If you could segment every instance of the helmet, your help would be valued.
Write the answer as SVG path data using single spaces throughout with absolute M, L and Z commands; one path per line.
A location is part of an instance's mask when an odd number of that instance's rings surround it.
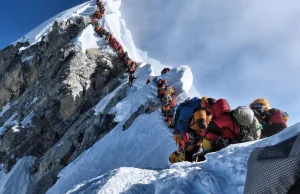
M 257 99 L 251 103 L 249 107 L 254 110 L 258 112 L 258 113 L 262 113 L 269 110 L 270 108 L 270 106 L 267 100 L 263 98 L 259 98 L 261 99 Z

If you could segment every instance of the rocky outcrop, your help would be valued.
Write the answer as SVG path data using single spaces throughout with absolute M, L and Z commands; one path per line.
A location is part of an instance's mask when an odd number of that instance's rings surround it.
M 5 171 L 9 172 L 17 159 L 26 156 L 33 156 L 37 158 L 35 164 L 32 168 L 32 175 L 35 181 L 34 193 L 45 193 L 55 182 L 59 171 L 75 159 L 83 152 L 104 136 L 116 126 L 113 115 L 108 114 L 109 110 L 126 97 L 126 85 L 113 97 L 100 115 L 95 115 L 93 108 L 101 99 L 114 90 L 127 79 L 122 65 L 115 55 L 96 49 L 91 49 L 84 53 L 76 51 L 72 41 L 90 22 L 87 18 L 81 17 L 71 19 L 63 23 L 55 22 L 50 33 L 39 42 L 29 47 L 29 43 L 17 43 L 6 48 L 0 52 L 0 107 L 10 102 L 11 106 L 0 119 L 0 128 L 2 125 L 2 133 L 0 137 L 0 163 L 5 164 Z M 12 123 L 6 123 L 9 119 Z

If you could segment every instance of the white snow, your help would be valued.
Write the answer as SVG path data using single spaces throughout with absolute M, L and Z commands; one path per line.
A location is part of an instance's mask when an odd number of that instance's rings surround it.
M 125 21 L 121 18 L 121 14 L 119 8 L 121 4 L 121 0 L 103 0 L 105 7 L 105 13 L 103 17 L 99 20 L 99 24 L 104 28 L 113 34 L 114 36 L 120 43 L 123 46 L 124 50 L 128 52 L 129 57 L 134 60 L 138 62 L 142 62 L 142 59 L 139 54 L 132 39 L 131 33 L 126 27 Z M 104 39 L 100 39 L 94 31 L 92 25 L 91 25 L 86 29 L 77 37 L 73 43 L 75 44 L 78 50 L 85 52 L 89 48 L 100 48 L 103 44 L 105 40 Z
M 125 82 L 119 86 L 112 92 L 107 95 L 97 104 L 95 108 L 95 113 L 93 114 L 97 115 L 103 111 L 110 101 L 122 87 L 125 87 L 123 86 L 127 83 Z
M 79 16 L 86 16 L 90 15 L 94 13 L 94 9 L 95 3 L 94 1 L 89 1 L 87 2 L 70 9 L 63 12 L 51 18 L 40 25 L 21 38 L 14 42 L 13 44 L 15 44 L 18 42 L 24 42 L 29 41 L 30 45 L 34 44 L 42 40 L 42 37 L 48 34 L 52 29 L 51 29 L 54 22 L 56 21 L 60 22 L 65 21 L 70 18 L 72 17 Z
M 3 107 L 2 108 L 0 114 L 0 119 L 7 111 L 8 110 L 10 109 L 11 105 L 12 104 L 8 103 Z
M 23 64 L 24 63 L 30 61 L 33 59 L 33 56 L 28 56 L 26 57 L 21 60 Z
M 30 47 L 21 47 L 19 50 L 18 54 L 22 53 L 22 51 L 23 51 L 29 48 Z
M 182 193 L 180 192 L 195 193 L 231 193 L 242 194 L 244 187 L 247 170 L 247 160 L 252 150 L 256 147 L 262 147 L 276 144 L 293 136 L 300 132 L 300 122 L 299 124 L 292 126 L 278 134 L 262 140 L 242 144 L 232 145 L 227 148 L 215 153 L 209 154 L 207 156 L 207 162 L 202 164 L 196 163 L 193 164 L 189 163 L 183 163 L 171 166 L 171 169 L 161 171 L 158 177 L 156 185 L 156 193 L 163 193 L 167 191 L 170 193 L 175 192 Z
M 17 120 L 14 119 L 19 115 L 16 113 L 15 113 L 3 124 L 4 125 L 0 127 L 0 134 L 3 134 L 5 131 L 6 127 L 12 126 L 18 124 Z
M 26 127 L 31 126 L 33 126 L 32 122 L 32 118 L 36 115 L 34 114 L 36 113 L 32 112 L 30 114 L 25 117 L 21 123 L 21 125 Z
M 138 62 L 142 62 L 142 58 L 140 56 L 133 42 L 132 37 L 130 32 L 126 27 L 125 21 L 121 18 L 120 18 L 118 14 L 119 10 L 118 12 L 114 14 L 104 15 L 103 20 L 103 27 L 107 30 L 111 32 L 114 36 L 120 43 L 123 47 L 125 51 L 127 51 L 130 58 Z M 106 1 L 108 2 L 112 1 L 110 0 Z
M 168 166 L 168 155 L 177 148 L 173 140 L 171 132 L 165 123 L 161 122 L 162 118 L 160 110 L 151 114 L 145 114 L 138 117 L 129 129 L 122 131 L 122 123 L 117 126 L 107 135 L 95 144 L 60 172 L 58 182 L 46 193 L 51 194 L 56 194 L 65 193 L 70 190 L 76 185 L 101 175 L 119 167 L 157 168 L 164 168 Z
M 75 188 L 67 192 L 67 194 L 118 194 L 124 192 L 128 194 L 145 193 L 154 193 L 155 189 L 155 184 L 153 184 L 156 176 L 157 172 L 152 170 L 144 170 L 132 168 L 119 168 L 121 169 L 114 170 L 110 172 L 98 177 L 91 180 L 75 186 Z
M 79 184 L 70 189 L 68 193 L 77 194 L 83 194 L 88 193 L 92 194 L 103 193 L 154 193 L 158 194 L 173 193 L 221 193 L 229 193 L 242 194 L 244 189 L 245 180 L 247 171 L 247 160 L 252 150 L 257 147 L 262 147 L 275 144 L 294 136 L 300 132 L 300 123 L 299 123 L 272 137 L 257 141 L 240 144 L 232 145 L 218 152 L 206 155 L 207 161 L 200 163 L 194 163 L 184 162 L 171 165 L 170 169 L 161 170 L 160 172 L 129 168 L 121 168 Z M 79 164 L 84 165 L 83 160 L 82 163 L 72 164 L 76 166 L 66 168 L 62 173 L 63 178 L 66 171 L 70 173 L 78 167 L 82 169 Z M 153 154 L 158 161 L 165 159 L 169 154 L 163 155 L 156 149 Z M 63 184 L 60 184 L 62 190 L 52 190 L 48 193 L 65 193 Z M 91 151 L 82 156 L 87 158 L 87 154 L 91 155 Z M 122 155 L 117 154 L 118 161 Z M 102 164 L 100 161 L 98 167 L 102 168 Z M 140 118 L 139 121 L 147 121 L 143 118 Z M 150 163 L 154 162 L 154 159 L 147 162 Z M 87 174 L 93 171 L 88 169 Z M 124 145 L 125 149 L 130 147 Z M 65 178 L 66 183 L 70 182 Z M 135 157 L 134 152 L 131 157 Z M 143 183 L 142 180 L 148 180 Z M 54 188 L 60 188 L 54 185 Z M 146 146 L 141 144 L 139 146 Z M 146 145 L 148 142 L 144 142 Z M 155 192 L 153 189 L 155 186 Z
M 0 170 L 0 193 L 3 194 L 19 194 L 32 193 L 33 180 L 30 176 L 30 167 L 31 167 L 33 163 L 35 158 L 30 156 L 31 157 L 25 157 L 17 161 L 16 165 L 14 165 L 14 166 L 9 173 L 5 174 L 3 170 Z
M 154 84 L 150 84 L 145 87 L 145 82 L 152 72 L 151 65 L 146 65 L 137 69 L 136 74 L 137 79 L 134 83 L 134 86 L 137 87 L 137 91 L 134 92 L 134 95 L 129 96 L 122 101 L 117 104 L 110 112 L 110 114 L 115 114 L 115 121 L 120 122 L 129 118 L 133 113 L 137 111 L 140 105 L 145 105 L 148 100 L 155 98 L 157 90 L 157 86 Z M 167 74 L 161 76 L 161 78 L 168 80 L 168 84 L 172 85 L 175 91 L 179 94 L 189 90 L 190 85 L 188 76 L 191 74 L 185 72 L 190 70 L 188 66 L 180 66 L 179 68 L 173 69 Z M 186 79 L 188 81 L 181 82 Z M 183 87 L 183 92 L 182 90 Z
M 29 106 L 35 103 L 39 98 L 35 97 L 34 98 L 30 104 Z
M 165 68 L 168 67 L 170 67 L 162 64 L 158 61 L 148 56 L 148 53 L 145 51 L 143 51 L 139 49 L 137 49 L 137 50 L 141 57 L 144 62 L 148 64 L 152 64 L 151 65 L 153 69 L 153 76 L 157 76 L 161 75 L 161 71 Z
M 97 48 L 101 48 L 101 47 L 104 43 L 105 39 L 102 38 L 102 40 L 94 31 L 94 29 L 92 25 L 89 25 L 88 27 L 83 30 L 77 38 L 73 40 L 73 44 L 76 45 L 76 49 L 83 52 L 84 54 L 86 51 L 86 49 Z

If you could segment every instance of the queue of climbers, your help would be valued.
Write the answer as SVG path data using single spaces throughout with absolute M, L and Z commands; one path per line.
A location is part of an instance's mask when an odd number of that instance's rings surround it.
M 263 99 L 257 99 L 251 103 L 249 107 L 245 106 L 241 106 L 231 111 L 228 101 L 224 99 L 215 100 L 214 98 L 202 97 L 201 99 L 197 97 L 187 99 L 178 105 L 173 99 L 177 96 L 172 86 L 168 84 L 166 79 L 160 79 L 157 83 L 157 96 L 161 101 L 161 109 L 164 116 L 165 116 L 170 128 L 174 128 L 174 140 L 178 147 L 170 156 L 169 161 L 173 163 L 184 161 L 201 161 L 205 160 L 205 154 L 211 152 L 217 151 L 232 144 L 251 141 L 271 136 L 281 131 L 287 127 L 288 114 L 278 109 L 271 108 L 267 100 Z M 134 74 L 137 67 L 137 63 L 129 58 L 128 53 L 124 50 L 122 46 L 112 34 L 99 25 L 99 21 L 103 16 L 105 12 L 105 7 L 101 0 L 96 0 L 98 8 L 92 16 L 92 23 L 94 26 L 94 30 L 101 38 L 105 37 L 109 44 L 117 54 L 119 59 L 123 64 L 125 69 L 129 74 L 129 85 L 132 86 L 135 78 Z M 162 75 L 169 72 L 171 68 L 164 68 L 161 72 Z M 146 84 L 150 83 L 152 79 L 148 78 Z
M 176 94 L 172 87 L 168 84 L 166 79 L 159 79 L 157 82 L 157 96 L 161 101 L 161 109 L 166 121 L 168 122 L 169 127 L 174 129 L 174 141 L 178 146 L 177 150 L 172 153 L 169 158 L 170 163 L 183 162 L 181 161 L 197 162 L 205 160 L 205 154 L 223 149 L 231 144 L 241 143 L 245 142 L 252 141 L 271 136 L 281 131 L 287 127 L 287 122 L 289 117 L 287 113 L 275 108 L 271 108 L 267 100 L 262 98 L 254 100 L 249 106 L 240 106 L 232 111 L 226 99 L 217 99 L 206 97 L 199 98 L 197 97 L 186 99 L 183 103 L 178 104 L 173 100 Z M 151 81 L 148 79 L 147 84 Z
M 136 78 L 134 75 L 135 72 L 137 67 L 137 63 L 129 58 L 127 51 L 124 50 L 122 46 L 114 36 L 110 32 L 106 30 L 102 27 L 100 27 L 99 22 L 99 18 L 100 20 L 103 16 L 105 12 L 105 8 L 103 2 L 100 0 L 96 0 L 97 7 L 98 7 L 95 12 L 91 17 L 92 19 L 92 23 L 94 26 L 94 30 L 100 38 L 104 38 L 105 36 L 105 40 L 107 40 L 109 44 L 117 54 L 119 59 L 123 64 L 126 71 L 129 75 L 129 85 L 132 86 L 133 82 Z

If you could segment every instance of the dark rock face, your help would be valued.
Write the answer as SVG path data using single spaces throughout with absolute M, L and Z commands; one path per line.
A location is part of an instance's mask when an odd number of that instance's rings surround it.
M 65 24 L 54 23 L 52 31 L 41 41 L 29 47 L 29 43 L 19 43 L 14 46 L 9 46 L 0 52 L 0 107 L 10 102 L 11 107 L 0 119 L 0 127 L 4 126 L 0 139 L 0 163 L 5 164 L 5 171 L 9 172 L 15 163 L 17 158 L 21 158 L 25 156 L 35 156 L 37 159 L 31 170 L 35 183 L 34 188 L 28 193 L 45 193 L 56 181 L 58 172 L 64 167 L 77 158 L 81 153 L 89 148 L 117 125 L 114 121 L 114 115 L 107 114 L 116 104 L 126 97 L 126 85 L 111 100 L 100 115 L 94 115 L 93 107 L 106 95 L 115 89 L 126 80 L 123 70 L 123 66 L 116 57 L 97 49 L 90 49 L 85 54 L 77 51 L 71 41 L 89 24 L 86 18 L 74 18 Z M 33 114 L 32 124 L 23 124 L 29 114 Z M 9 118 L 16 122 L 12 125 L 4 125 Z M 21 47 L 28 47 L 24 51 Z

